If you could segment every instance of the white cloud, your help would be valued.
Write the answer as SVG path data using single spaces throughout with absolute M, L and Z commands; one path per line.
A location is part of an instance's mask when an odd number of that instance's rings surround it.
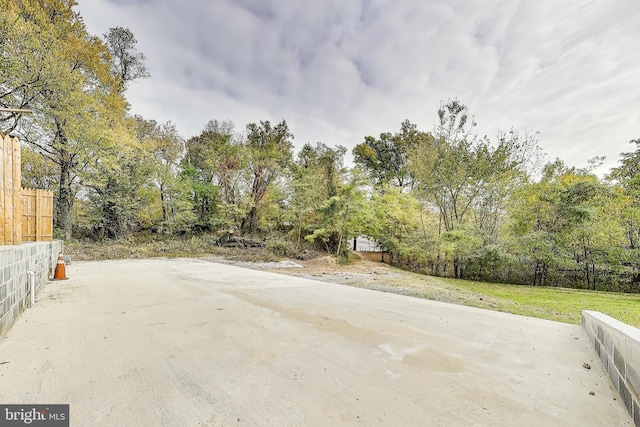
M 636 0 L 604 1 L 518 1 L 452 2 L 420 1 L 403 2 L 330 0 L 309 3 L 292 0 L 142 1 L 87 0 L 78 6 L 91 32 L 101 34 L 114 25 L 129 27 L 138 38 L 140 50 L 147 55 L 152 78 L 132 86 L 128 94 L 134 112 L 162 121 L 172 119 L 186 136 L 196 135 L 209 119 L 232 119 L 240 130 L 250 121 L 286 119 L 299 144 L 318 141 L 352 147 L 366 136 L 399 129 L 400 122 L 406 118 L 431 131 L 438 102 L 456 97 L 468 105 L 477 118 L 479 132 L 493 137 L 499 129 L 527 129 L 540 132 L 542 149 L 572 165 L 584 166 L 590 156 L 608 155 L 607 167 L 614 166 L 621 151 L 629 151 L 628 140 L 640 136 L 640 6 Z

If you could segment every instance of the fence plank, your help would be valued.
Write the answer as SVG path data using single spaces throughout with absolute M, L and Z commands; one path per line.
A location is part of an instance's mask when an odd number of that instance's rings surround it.
M 5 208 L 5 187 L 4 183 L 5 159 L 5 144 L 7 143 L 7 139 L 4 135 L 0 134 L 0 245 L 5 245 L 4 235 L 5 223 L 6 219 Z
M 51 191 L 49 191 L 44 199 L 48 202 L 47 203 L 43 212 L 46 213 L 46 217 L 49 220 L 43 220 L 43 224 L 46 224 L 46 228 L 43 237 L 44 239 L 49 241 L 53 241 L 53 227 L 54 213 L 53 215 L 54 209 L 54 193 Z
M 43 190 L 36 190 L 35 204 L 36 218 L 36 241 L 42 241 L 43 234 L 42 219 L 43 219 L 42 214 L 42 208 L 43 203 L 41 203 L 43 196 L 44 198 Z
M 12 241 L 14 245 L 18 245 L 22 243 L 22 229 L 21 224 L 22 220 L 21 213 L 22 212 L 21 205 L 21 150 L 20 143 L 17 137 L 12 140 L 12 170 L 13 174 L 12 179 L 12 202 L 13 206 L 12 223 L 13 234 L 12 237 Z
M 35 205 L 37 196 L 35 190 L 26 189 L 22 189 L 22 206 L 23 210 L 22 215 L 22 219 L 23 241 L 27 242 L 37 241 L 37 235 L 36 226 L 37 222 Z
M 4 138 L 3 157 L 3 168 L 4 208 L 3 223 L 4 221 L 4 234 L 3 238 L 4 244 L 13 244 L 13 231 L 12 227 L 14 223 L 13 220 L 13 170 L 13 139 L 7 136 Z

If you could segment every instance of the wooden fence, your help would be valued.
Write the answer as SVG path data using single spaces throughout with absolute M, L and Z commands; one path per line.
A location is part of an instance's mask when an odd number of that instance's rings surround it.
M 53 194 L 51 191 L 28 189 L 22 189 L 22 242 L 51 241 L 53 237 Z
M 14 138 L 0 134 L 0 245 L 18 245 L 25 241 L 51 241 L 53 225 L 53 195 L 52 191 L 24 189 L 21 186 L 21 161 L 20 144 L 18 138 Z

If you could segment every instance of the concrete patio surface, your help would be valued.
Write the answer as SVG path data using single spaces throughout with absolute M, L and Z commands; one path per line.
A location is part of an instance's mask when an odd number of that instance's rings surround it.
M 440 426 L 633 426 L 632 421 L 579 326 L 448 304 L 190 259 L 156 259 L 74 263 L 66 268 L 70 280 L 49 283 L 38 296 L 35 307 L 26 311 L 0 342 L 0 403 L 70 403 L 71 426 L 332 426 L 337 425 Z

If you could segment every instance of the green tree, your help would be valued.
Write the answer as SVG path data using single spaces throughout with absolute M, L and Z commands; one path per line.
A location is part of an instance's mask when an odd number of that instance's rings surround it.
M 247 136 L 246 143 L 249 169 L 252 175 L 252 182 L 249 199 L 249 205 L 241 225 L 242 229 L 254 232 L 258 230 L 259 211 L 264 207 L 263 202 L 271 184 L 284 175 L 284 173 L 291 164 L 293 157 L 292 136 L 285 120 L 273 127 L 269 121 L 261 121 L 259 125 L 253 123 L 247 124 Z
M 205 127 L 200 135 L 190 138 L 186 144 L 186 153 L 183 163 L 183 173 L 191 182 L 193 194 L 193 203 L 198 219 L 198 228 L 211 230 L 220 227 L 231 227 L 239 225 L 244 212 L 240 207 L 242 197 L 246 190 L 246 149 L 241 138 L 234 130 L 234 124 L 229 121 L 222 121 L 212 120 Z
M 425 133 L 418 131 L 416 125 L 406 120 L 401 125 L 400 131 L 396 133 L 381 133 L 378 139 L 370 136 L 365 137 L 365 142 L 357 145 L 353 150 L 355 164 L 361 167 L 375 182 L 375 186 L 393 185 L 402 189 L 411 188 L 413 183 L 408 166 L 408 152 L 417 146 L 421 140 L 427 137 Z
M 296 243 L 298 247 L 302 238 L 313 232 L 315 226 L 321 220 L 322 215 L 319 209 L 325 201 L 337 195 L 345 173 L 343 161 L 346 148 L 339 146 L 334 149 L 319 142 L 314 146 L 308 143 L 304 145 L 298 154 L 296 162 L 292 166 L 290 174 L 289 193 L 285 208 L 285 221 L 295 224 Z
M 55 164 L 40 153 L 25 145 L 21 149 L 22 186 L 28 188 L 33 188 L 49 190 L 55 190 L 58 186 L 58 171 Z
M 611 170 L 608 179 L 618 183 L 623 193 L 625 201 L 625 207 L 623 214 L 628 242 L 629 249 L 640 249 L 640 138 L 630 141 L 631 144 L 635 144 L 637 148 L 634 152 L 621 153 L 621 165 Z
M 607 269 L 608 258 L 611 248 L 617 245 L 621 235 L 610 210 L 612 194 L 607 186 L 600 182 L 599 178 L 586 169 L 569 168 L 562 161 L 557 160 L 545 166 L 540 182 L 525 185 L 516 194 L 511 211 L 513 235 L 517 237 L 512 251 L 521 254 L 525 263 L 531 265 L 533 272 L 533 285 L 548 285 L 552 278 L 554 283 L 564 285 L 579 285 L 586 288 L 596 289 L 598 284 L 597 276 Z
M 72 229 L 71 216 L 74 198 L 73 183 L 78 173 L 96 154 L 109 134 L 108 128 L 123 117 L 125 104 L 110 70 L 108 49 L 99 39 L 88 34 L 80 16 L 72 8 L 77 4 L 72 0 L 53 0 L 46 3 L 34 0 L 27 0 L 19 2 L 2 1 L 2 22 L 8 24 L 9 28 L 4 30 L 0 45 L 3 61 L 2 71 L 9 77 L 3 83 L 1 96 L 4 103 L 34 109 L 34 115 L 22 119 L 21 129 L 23 138 L 59 167 L 58 188 L 56 192 L 56 209 L 54 221 L 57 227 L 63 230 L 64 238 L 70 238 Z
M 416 194 L 428 205 L 435 206 L 440 215 L 440 233 L 453 257 L 454 274 L 457 279 L 463 276 L 463 257 L 475 249 L 470 244 L 486 245 L 495 243 L 501 214 L 505 209 L 511 187 L 524 175 L 524 169 L 531 153 L 536 151 L 537 140 L 526 134 L 522 137 L 513 131 L 501 134 L 495 146 L 486 137 L 480 138 L 472 134 L 475 123 L 469 115 L 467 107 L 455 100 L 439 106 L 438 115 L 438 124 L 435 135 L 421 138 L 415 148 L 410 151 L 410 170 L 416 182 Z
M 429 244 L 433 242 L 434 237 L 430 231 L 428 236 L 427 228 L 423 227 L 424 221 L 420 203 L 412 194 L 403 194 L 400 187 L 383 187 L 371 195 L 371 202 L 374 218 L 366 229 L 365 234 L 374 239 L 389 253 L 401 256 L 414 255 L 424 252 Z
M 323 201 L 318 208 L 318 219 L 310 227 L 313 232 L 305 237 L 308 242 L 321 242 L 329 254 L 343 255 L 349 252 L 348 240 L 359 235 L 364 234 L 373 220 L 373 213 L 371 209 L 371 205 L 367 200 L 365 192 L 360 189 L 363 179 L 357 173 L 353 173 L 351 177 L 343 184 L 338 187 L 336 194 Z
M 625 239 L 624 247 L 619 257 L 621 263 L 633 269 L 634 273 L 633 281 L 635 290 L 640 288 L 640 138 L 629 141 L 637 147 L 635 151 L 621 154 L 620 166 L 613 168 L 607 178 L 616 184 L 617 217 L 624 231 Z
M 171 233 L 188 231 L 196 221 L 190 198 L 188 182 L 179 173 L 179 168 L 184 152 L 185 145 L 174 124 L 170 122 L 159 124 L 153 120 L 146 120 L 139 116 L 135 116 L 135 132 L 139 150 L 150 155 L 146 157 L 145 162 L 149 163 L 150 176 L 146 185 L 149 195 L 152 199 L 158 197 L 161 214 L 161 223 L 157 224 L 154 220 L 155 214 L 150 209 L 147 221 L 147 226 L 158 226 L 163 230 Z M 154 206 L 156 203 L 150 202 L 149 207 Z
M 153 202 L 154 196 L 146 190 L 152 185 L 150 181 L 155 171 L 155 163 L 151 153 L 143 148 L 143 141 L 138 140 L 135 131 L 135 120 L 129 120 L 112 129 L 107 142 L 84 167 L 81 176 L 81 183 L 87 190 L 93 226 L 91 232 L 98 237 L 118 238 L 139 228 L 139 215 Z

